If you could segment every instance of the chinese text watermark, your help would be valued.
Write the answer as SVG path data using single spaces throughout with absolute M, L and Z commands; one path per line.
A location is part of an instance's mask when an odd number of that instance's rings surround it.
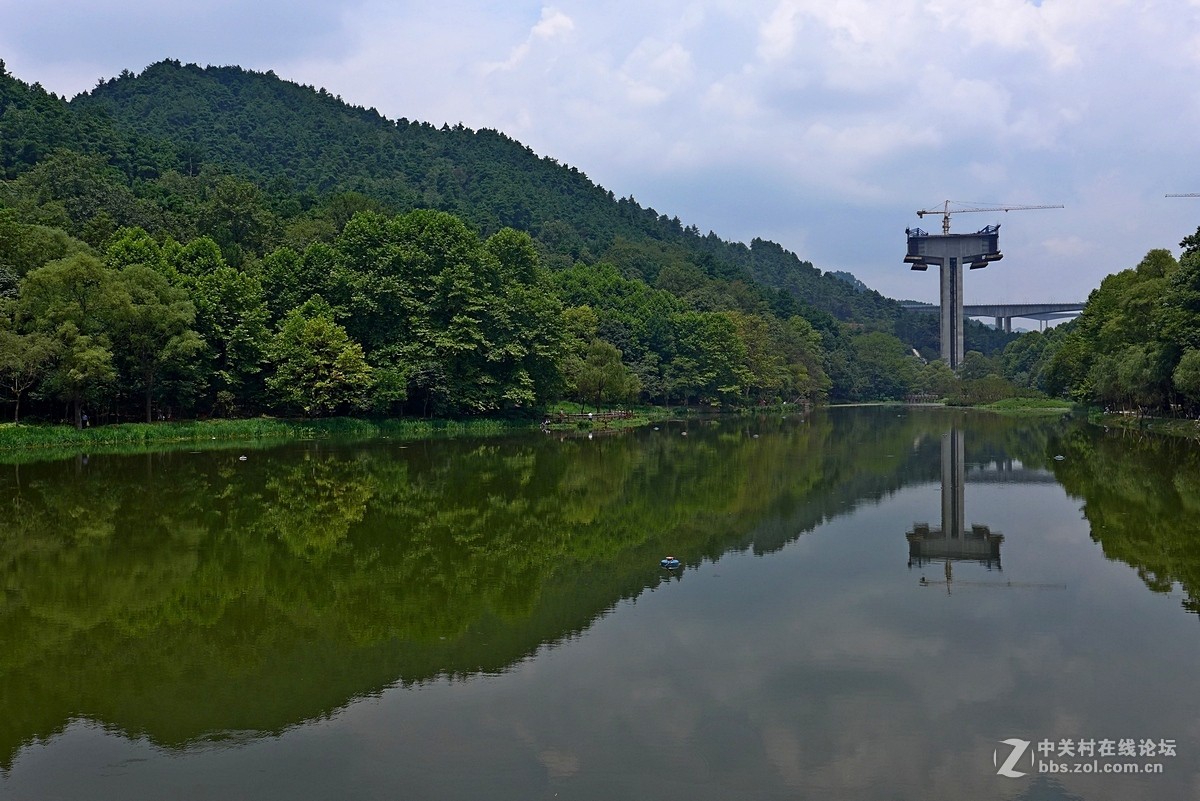
M 1164 762 L 1160 759 L 1175 757 L 1178 753 L 1175 739 L 1135 738 L 1072 738 L 1029 740 L 1012 738 L 1000 741 L 1000 745 L 1008 748 L 996 748 L 993 753 L 993 763 L 999 776 L 1018 778 L 1033 773 L 1051 774 L 1074 773 L 1097 774 L 1155 774 L 1164 772 Z

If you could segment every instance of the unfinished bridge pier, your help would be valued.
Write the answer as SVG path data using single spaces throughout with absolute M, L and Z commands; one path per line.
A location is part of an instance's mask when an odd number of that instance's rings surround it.
M 905 230 L 908 237 L 908 252 L 904 260 L 914 270 L 925 271 L 932 264 L 940 267 L 941 358 L 954 370 L 958 369 L 964 357 L 964 338 L 963 265 L 975 270 L 1002 258 L 998 243 L 999 225 L 991 225 L 971 234 L 952 234 L 932 235 L 918 228 Z
M 956 372 L 964 357 L 964 332 L 963 265 L 976 270 L 1002 258 L 998 241 L 999 224 L 987 226 L 972 234 L 950 234 L 950 215 L 960 213 L 987 212 L 1064 208 L 1060 205 L 1000 205 L 951 208 L 952 204 L 962 206 L 962 201 L 945 200 L 939 208 L 918 210 L 917 217 L 939 214 L 942 218 L 942 235 L 932 235 L 919 228 L 906 229 L 909 247 L 903 262 L 911 265 L 912 270 L 925 271 L 931 264 L 940 267 L 940 340 L 941 357 Z M 1011 315 L 1006 322 L 1003 314 L 997 314 L 997 325 L 1011 332 Z

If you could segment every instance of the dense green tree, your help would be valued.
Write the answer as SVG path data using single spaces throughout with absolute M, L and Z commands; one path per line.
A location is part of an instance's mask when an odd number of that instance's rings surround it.
M 993 373 L 980 378 L 959 380 L 947 395 L 948 403 L 959 405 L 975 405 L 992 403 L 1015 396 L 1018 391 L 1014 385 L 1000 376 Z
M 981 379 L 998 372 L 994 363 L 978 351 L 967 351 L 959 368 L 958 373 L 960 377 L 965 380 Z
M 278 404 L 284 408 L 302 411 L 305 416 L 324 416 L 340 411 L 367 409 L 372 380 L 372 371 L 365 358 L 361 345 L 352 341 L 343 328 L 335 322 L 327 304 L 312 302 L 289 313 L 281 322 L 270 347 L 269 355 L 276 371 L 267 381 L 267 387 Z
M 302 255 L 288 248 L 280 248 L 267 255 L 257 267 L 260 276 L 272 321 L 277 321 L 294 308 L 301 305 L 314 295 L 329 294 L 339 257 L 336 251 L 329 245 L 317 242 L 310 245 Z
M 625 402 L 637 394 L 639 388 L 636 376 L 622 363 L 620 350 L 598 338 L 590 343 L 584 356 L 572 369 L 570 377 L 578 401 L 582 405 L 585 400 L 590 400 L 598 412 L 602 404 Z
M 1188 350 L 1181 358 L 1173 373 L 1173 382 L 1175 389 L 1185 397 L 1187 401 L 1195 406 L 1200 406 L 1200 350 Z
M 825 368 L 825 357 L 820 334 L 807 319 L 798 315 L 793 315 L 785 322 L 782 340 L 786 352 L 789 369 L 793 376 L 795 397 L 790 400 L 797 401 L 813 401 L 824 400 L 831 392 L 832 382 Z
M 23 395 L 41 380 L 48 371 L 56 354 L 56 342 L 43 332 L 35 332 L 24 334 L 0 328 L 0 381 L 14 403 L 14 422 L 20 422 L 20 406 Z
M 116 281 L 117 273 L 92 256 L 81 254 L 50 263 L 30 273 L 22 283 L 17 309 L 18 324 L 25 324 L 47 331 L 67 322 L 73 323 L 81 333 L 100 333 L 112 319 L 112 309 L 121 302 L 121 289 Z
M 599 317 L 593 308 L 587 305 L 569 307 L 563 310 L 562 325 L 567 345 L 576 355 L 581 354 L 590 342 L 596 338 L 599 324 Z
M 83 402 L 99 399 L 100 391 L 117 377 L 108 332 L 122 305 L 128 303 L 128 297 L 117 280 L 117 274 L 93 256 L 77 255 L 50 263 L 30 273 L 22 283 L 15 314 L 18 329 L 42 334 L 54 340 L 57 357 L 42 385 L 50 396 L 71 404 L 76 427 L 82 427 Z
M 918 382 L 916 388 L 922 392 L 931 394 L 941 398 L 945 398 L 955 392 L 959 386 L 959 379 L 946 363 L 938 358 L 923 365 L 918 374 Z
M 169 282 L 181 284 L 199 309 L 199 278 L 230 265 L 259 278 L 272 325 L 316 294 L 330 300 L 332 317 L 358 343 L 376 372 L 374 409 L 391 413 L 416 409 L 450 415 L 537 406 L 561 394 L 564 356 L 598 337 L 617 348 L 643 378 L 647 396 L 732 403 L 829 394 L 840 399 L 883 391 L 856 366 L 858 334 L 888 333 L 925 352 L 933 349 L 935 321 L 906 313 L 850 276 L 826 274 L 772 242 L 732 243 L 598 187 L 577 169 L 540 157 L 496 131 L 385 120 L 373 110 L 355 108 L 326 93 L 235 67 L 204 69 L 170 60 L 109 80 L 69 104 L 0 71 L 0 160 L 7 181 L 0 182 L 0 200 L 26 239 L 62 228 L 102 248 L 111 267 L 164 264 Z M 257 379 L 233 377 L 226 365 L 206 399 L 222 393 L 225 409 L 256 410 Z M 36 247 L 22 247 L 7 267 L 0 235 L 0 297 L 41 264 Z M 596 313 L 595 329 L 571 346 L 561 308 L 586 306 Z M 969 329 L 970 346 L 989 354 L 1012 337 L 983 341 Z M 1144 279 L 1169 280 L 1169 265 L 1146 265 Z M 212 321 L 204 336 L 217 362 L 216 330 L 231 328 Z M 83 334 L 111 338 L 112 322 L 99 321 Z M 127 375 L 114 389 L 118 405 L 133 392 Z M 792 330 L 792 319 L 804 320 L 820 342 Z M 542 266 L 560 271 L 547 279 Z
M 1057 348 L 1047 350 L 1047 358 L 1040 371 L 1042 389 L 1053 396 L 1069 397 L 1075 400 L 1087 402 L 1091 397 L 1090 359 L 1086 339 L 1073 328 L 1069 333 L 1065 334 Z
M 1200 272 L 1195 255 L 1187 255 L 1179 262 L 1165 249 L 1150 250 L 1136 267 L 1109 275 L 1091 295 L 1079 319 L 1041 334 L 1027 334 L 1007 347 L 1000 361 L 1005 375 L 1019 383 L 1083 402 L 1137 411 L 1171 411 L 1182 402 L 1192 403 L 1185 387 L 1189 386 L 1190 366 L 1180 369 L 1182 355 L 1200 346 Z
M 501 280 L 505 283 L 532 284 L 540 279 L 540 266 L 538 254 L 532 238 L 526 233 L 510 228 L 504 228 L 488 238 L 484 244 L 487 251 L 495 260 L 499 268 Z
M 149 205 L 137 199 L 118 170 L 112 167 L 103 155 L 89 155 L 66 149 L 58 149 L 16 179 L 11 190 L 17 201 L 14 205 L 23 212 L 27 222 L 64 229 L 76 237 L 88 239 L 88 234 L 104 234 L 104 229 L 88 224 L 101 215 L 117 225 L 156 227 L 156 215 Z M 102 245 L 104 241 L 92 238 L 88 243 L 94 246 Z
M 642 359 L 629 366 L 641 391 L 650 404 L 661 403 L 665 405 L 669 402 L 668 383 L 664 375 L 660 356 L 653 352 L 647 352 Z
M 81 334 L 73 323 L 67 322 L 59 326 L 55 332 L 57 341 L 55 347 L 57 359 L 43 381 L 43 388 L 50 396 L 68 403 L 75 427 L 79 429 L 89 422 L 84 420 L 84 403 L 89 402 L 99 402 L 117 377 L 113 356 L 105 336 Z
M 16 281 L 31 271 L 51 261 L 63 258 L 83 249 L 83 245 L 60 229 L 19 223 L 16 210 L 0 207 L 0 272 L 6 276 L 4 286 L 0 288 L 0 297 L 15 295 Z
M 1038 372 L 1045 357 L 1045 352 L 1051 337 L 1036 330 L 1023 335 L 1006 346 L 999 358 L 1002 374 L 1014 383 L 1024 386 L 1036 386 Z
M 740 312 L 727 312 L 726 316 L 733 323 L 736 333 L 744 348 L 745 356 L 744 368 L 746 379 L 743 389 L 743 400 L 774 401 L 790 386 L 788 364 L 778 339 L 778 331 L 773 331 L 767 320 L 756 315 L 747 315 Z
M 543 404 L 558 387 L 558 365 L 564 345 L 561 304 L 554 298 L 538 265 L 536 251 L 529 236 L 506 228 L 484 242 L 458 218 L 441 212 L 419 211 L 389 219 L 373 213 L 357 213 L 336 240 L 338 306 L 345 312 L 350 333 L 365 345 L 377 365 L 403 369 L 408 381 L 407 396 L 425 411 L 475 413 Z
M 1193 252 L 1182 258 L 1179 269 L 1172 273 L 1163 293 L 1161 314 L 1158 323 L 1158 333 L 1163 340 L 1172 343 L 1182 349 L 1195 350 L 1200 348 L 1200 252 Z
M 685 402 L 731 400 L 737 398 L 752 378 L 747 366 L 747 347 L 738 336 L 734 321 L 722 313 L 689 312 L 672 316 L 673 341 L 670 346 L 670 359 L 665 370 L 672 393 Z
M 146 422 L 153 422 L 153 403 L 159 380 L 165 371 L 188 372 L 205 343 L 192 327 L 195 319 L 195 309 L 183 289 L 171 285 L 160 271 L 142 264 L 133 264 L 120 271 L 118 281 L 129 301 L 120 304 L 115 311 L 113 332 L 118 354 L 135 380 L 129 383 L 140 385 Z
M 264 251 L 274 235 L 278 222 L 274 215 L 264 207 L 258 187 L 249 181 L 229 176 L 224 176 L 217 179 L 200 209 L 200 220 L 202 225 L 218 244 L 226 261 L 236 266 L 241 264 L 247 254 Z
M 104 258 L 106 265 L 115 270 L 119 270 L 132 265 L 142 265 L 164 273 L 166 266 L 163 257 L 163 249 L 160 243 L 141 227 L 122 228 L 113 235 L 104 251 Z
M 196 308 L 196 330 L 203 339 L 205 360 L 209 381 L 210 399 L 214 413 L 231 414 L 256 404 L 263 387 L 262 373 L 270 338 L 268 326 L 269 314 L 261 282 L 255 276 L 225 266 L 201 273 L 195 280 L 193 296 Z
M 497 312 L 488 319 L 487 334 L 494 347 L 487 355 L 490 370 L 499 380 L 501 406 L 528 408 L 542 406 L 555 397 L 563 385 L 560 366 L 567 345 L 561 326 L 563 310 L 561 302 L 550 293 L 544 282 L 536 281 L 530 284 L 510 281 L 504 287 Z
M 873 332 L 852 337 L 851 343 L 857 375 L 852 397 L 857 400 L 876 400 L 892 398 L 903 398 L 911 393 L 917 384 L 919 361 L 906 346 L 893 336 L 880 332 Z
M 203 236 L 192 240 L 173 253 L 170 260 L 172 265 L 180 274 L 191 277 L 204 276 L 227 266 L 219 245 L 210 236 Z
M 1129 408 L 1168 408 L 1174 394 L 1170 379 L 1183 345 L 1172 335 L 1164 336 L 1172 287 L 1179 286 L 1183 270 L 1167 250 L 1151 250 L 1135 268 L 1109 275 L 1091 295 L 1079 319 L 1041 335 L 1027 334 L 1007 349 L 1001 360 L 1005 375 L 1055 395 L 1065 395 L 1079 401 Z

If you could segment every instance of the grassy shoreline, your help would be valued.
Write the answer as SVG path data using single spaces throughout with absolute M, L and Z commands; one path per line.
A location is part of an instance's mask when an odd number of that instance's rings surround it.
M 1064 400 L 1045 398 L 1014 397 L 967 408 L 976 408 L 1012 416 L 1038 416 L 1061 415 L 1070 413 L 1077 408 L 1074 403 Z
M 480 436 L 534 428 L 539 424 L 533 419 L 477 419 L 468 420 L 396 419 L 375 421 L 355 418 L 335 418 L 304 420 L 273 418 L 118 424 L 77 429 L 67 425 L 0 424 L 0 462 L 23 457 L 42 459 L 73 455 L 81 451 L 117 453 L 161 446 L 227 447 L 232 444 L 260 445 L 330 437 L 416 439 L 450 436 Z
M 476 418 L 463 420 L 410 418 L 376 420 L 345 417 L 313 419 L 260 418 L 146 423 L 124 423 L 77 429 L 65 424 L 0 424 L 0 463 L 43 461 L 74 457 L 82 453 L 128 454 L 157 450 L 166 451 L 184 448 L 203 450 L 227 448 L 236 445 L 255 449 L 297 441 L 336 437 L 361 440 L 382 438 L 408 440 L 472 436 L 492 436 L 507 433 L 536 430 L 555 415 L 549 413 L 532 417 L 498 418 Z M 545 426 L 555 432 L 580 434 L 636 428 L 671 419 L 680 419 L 698 415 L 697 409 L 674 407 L 638 407 L 631 409 L 633 417 L 611 420 L 552 422 Z
M 116 424 L 77 429 L 63 424 L 0 424 L 0 463 L 49 460 L 69 457 L 82 453 L 134 453 L 152 449 L 170 450 L 182 447 L 201 449 L 225 448 L 237 444 L 258 448 L 294 441 L 335 437 L 357 439 L 388 438 L 410 440 L 449 437 L 493 435 L 538 429 L 547 417 L 489 418 L 460 420 L 411 418 L 376 420 L 344 417 L 315 419 L 257 418 L 248 419 Z M 631 418 L 602 421 L 575 421 L 549 424 L 550 430 L 579 433 L 635 428 L 670 419 L 697 416 L 697 409 L 684 407 L 635 407 Z M 1028 399 L 1010 399 L 996 403 L 963 408 L 971 408 L 1021 415 L 1063 414 L 1071 411 L 1070 403 Z M 870 404 L 838 404 L 834 406 L 906 405 L 899 401 Z M 1200 435 L 1191 421 L 1190 437 Z M 741 413 L 760 413 L 764 410 L 754 408 Z
M 1089 422 L 1109 428 L 1115 428 L 1130 431 L 1197 440 L 1200 440 L 1200 420 L 1100 413 L 1097 412 L 1089 416 Z

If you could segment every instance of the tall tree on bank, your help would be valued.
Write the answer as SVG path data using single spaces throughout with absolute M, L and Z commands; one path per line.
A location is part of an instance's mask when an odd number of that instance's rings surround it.
M 137 264 L 123 268 L 118 277 L 126 300 L 117 307 L 114 329 L 120 358 L 142 387 L 145 422 L 153 422 L 153 401 L 158 381 L 164 372 L 186 370 L 203 347 L 203 340 L 191 327 L 195 318 L 194 308 L 183 289 L 170 285 L 164 275 L 149 266 Z
M 0 328 L 0 380 L 14 403 L 13 423 L 20 423 L 20 408 L 23 395 L 41 380 L 48 370 L 56 354 L 56 343 L 46 334 L 39 332 L 24 334 Z
M 116 378 L 109 334 L 117 309 L 129 302 L 113 272 L 95 257 L 81 254 L 51 263 L 30 273 L 22 283 L 16 311 L 17 328 L 31 332 L 39 332 L 55 340 L 57 357 L 42 384 L 49 394 L 71 405 L 75 426 L 82 427 L 83 401 L 98 398 L 101 389 Z
M 337 265 L 330 292 L 352 338 L 363 343 L 373 363 L 402 370 L 407 379 L 407 397 L 427 412 L 450 414 L 491 412 L 544 403 L 558 387 L 558 364 L 562 349 L 561 304 L 552 296 L 528 235 L 505 229 L 484 243 L 462 220 L 442 212 L 418 211 L 388 219 L 370 212 L 355 214 L 333 246 Z
M 339 412 L 355 412 L 367 408 L 372 376 L 361 346 L 350 339 L 345 330 L 333 320 L 331 308 L 318 297 L 287 315 L 281 323 L 270 348 L 270 356 L 277 369 L 267 381 L 267 387 L 279 405 L 285 409 L 300 410 L 306 416 L 323 416 Z
M 582 407 L 585 400 L 591 401 L 598 412 L 602 404 L 627 401 L 636 395 L 640 388 L 637 378 L 622 362 L 621 352 L 609 343 L 596 339 L 589 344 L 582 358 L 575 361 L 569 371 L 569 378 L 573 386 L 576 397 Z
M 214 413 L 233 414 L 242 408 L 249 409 L 260 403 L 264 386 L 263 371 L 271 338 L 268 326 L 269 314 L 261 282 L 256 276 L 222 265 L 195 278 L 193 285 L 193 297 L 196 307 L 196 329 L 204 341 L 203 360 L 208 377 L 209 391 L 207 400 Z

